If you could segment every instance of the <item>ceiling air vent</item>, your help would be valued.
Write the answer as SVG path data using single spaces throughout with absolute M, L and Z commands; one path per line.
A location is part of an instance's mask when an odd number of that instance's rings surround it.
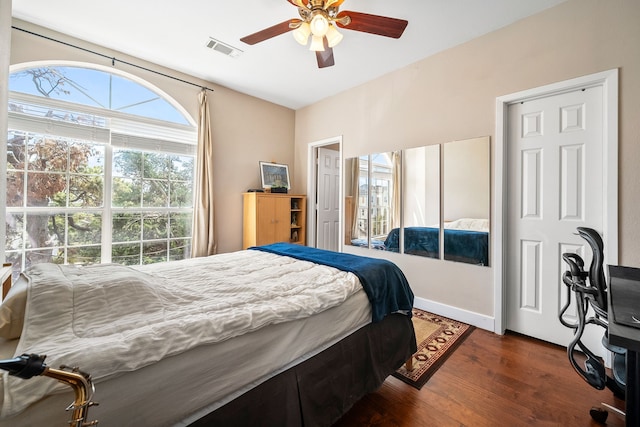
M 209 48 L 228 56 L 235 58 L 239 56 L 244 52 L 239 49 L 235 48 L 225 43 L 211 37 L 206 45 Z

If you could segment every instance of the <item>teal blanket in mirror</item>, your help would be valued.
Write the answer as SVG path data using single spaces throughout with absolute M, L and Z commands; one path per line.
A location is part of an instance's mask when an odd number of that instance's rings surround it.
M 488 239 L 489 235 L 487 232 L 456 229 L 444 229 L 444 259 L 486 266 L 488 262 Z M 439 258 L 439 229 L 432 227 L 405 227 L 404 232 L 404 253 L 435 258 Z M 392 229 L 384 243 L 385 250 L 399 252 L 399 228 Z
M 355 274 L 359 279 L 368 297 L 372 307 L 372 321 L 377 322 L 382 320 L 386 315 L 399 312 L 411 316 L 414 299 L 414 295 L 402 271 L 393 263 L 387 260 L 337 252 L 287 243 L 276 243 L 268 245 L 252 247 L 248 249 L 263 251 L 329 266 Z
M 489 266 L 488 256 L 489 252 L 488 247 L 488 241 L 489 233 L 478 231 L 451 229 L 444 229 L 444 259 L 469 263 L 485 266 Z

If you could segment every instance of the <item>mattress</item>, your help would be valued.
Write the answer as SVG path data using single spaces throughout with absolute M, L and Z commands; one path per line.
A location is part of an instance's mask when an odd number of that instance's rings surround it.
M 135 371 L 96 381 L 94 400 L 101 404 L 89 409 L 89 420 L 97 419 L 104 426 L 185 426 L 290 367 L 307 359 L 327 348 L 371 321 L 371 311 L 367 296 L 361 289 L 340 305 L 305 319 L 277 324 L 223 342 L 201 346 Z M 69 387 L 68 391 L 49 396 L 31 406 L 20 415 L 0 421 L 0 427 L 16 427 L 40 425 L 55 426 L 68 426 L 69 416 L 64 410 L 73 400 L 73 393 Z M 5 355 L 9 353 L 7 349 L 16 343 L 6 342 L 2 346 Z M 45 377 L 35 377 L 27 381 L 55 381 Z

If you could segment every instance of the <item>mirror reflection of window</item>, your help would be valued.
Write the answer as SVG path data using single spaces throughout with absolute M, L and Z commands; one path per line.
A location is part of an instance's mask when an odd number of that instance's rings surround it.
M 489 136 L 461 141 L 455 141 L 444 144 L 443 177 L 444 256 L 446 260 L 489 266 L 489 251 L 488 247 L 489 233 L 490 199 L 490 159 Z
M 358 158 L 346 158 L 344 164 L 344 192 L 345 196 L 344 205 L 344 245 L 351 245 L 352 236 L 355 236 L 355 219 L 357 215 L 357 205 L 354 201 L 354 197 L 357 201 L 358 185 L 359 163 Z
M 365 155 L 358 157 L 345 159 L 345 244 L 350 245 L 364 247 L 369 247 L 369 155 Z
M 440 162 L 440 144 L 404 150 L 404 159 L 403 168 L 404 172 L 403 191 L 404 196 L 403 217 L 403 253 L 433 258 L 440 257 Z
M 383 250 L 387 249 L 385 243 L 391 230 L 400 228 L 401 186 L 401 151 L 359 156 L 345 160 L 345 244 Z
M 371 238 L 371 248 L 378 249 L 384 250 L 388 248 L 386 241 L 389 234 L 392 229 L 399 227 L 400 223 L 400 169 L 401 165 L 399 152 L 386 152 L 371 155 L 371 179 L 369 187 L 370 200 Z

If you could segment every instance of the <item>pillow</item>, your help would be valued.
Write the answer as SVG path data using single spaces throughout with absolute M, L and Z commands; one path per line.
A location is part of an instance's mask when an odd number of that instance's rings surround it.
M 27 296 L 27 282 L 24 278 L 20 277 L 10 289 L 6 297 L 0 306 L 0 337 L 7 339 L 14 339 L 20 337 L 23 327 Z

